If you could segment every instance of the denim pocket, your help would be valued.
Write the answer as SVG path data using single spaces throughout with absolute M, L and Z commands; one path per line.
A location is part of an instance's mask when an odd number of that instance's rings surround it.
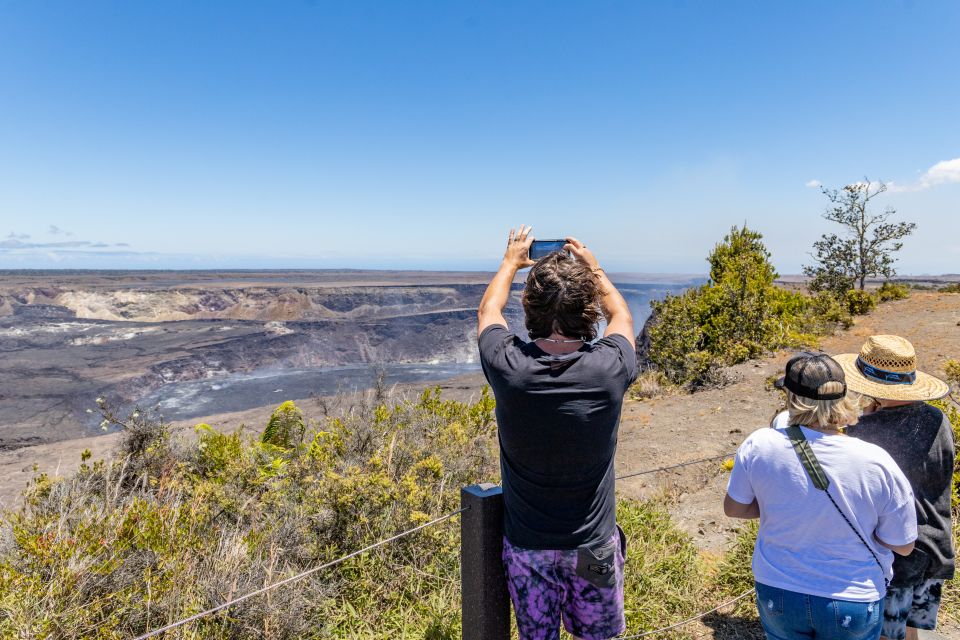
M 879 601 L 870 603 L 833 600 L 832 605 L 836 614 L 836 627 L 841 637 L 848 638 L 855 640 L 862 638 L 871 638 L 875 636 L 882 621 L 883 602 Z
M 767 586 L 760 583 L 755 583 L 757 603 L 758 609 L 762 609 L 763 613 L 767 616 L 782 616 L 784 611 L 783 598 L 783 590 Z

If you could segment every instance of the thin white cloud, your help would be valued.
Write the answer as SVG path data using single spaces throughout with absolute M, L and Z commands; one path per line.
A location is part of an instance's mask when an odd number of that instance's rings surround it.
M 56 225 L 49 225 L 48 234 L 56 236 L 59 235 L 71 236 L 74 234 L 60 228 Z
M 98 246 L 89 241 L 67 241 L 47 243 L 29 243 L 16 239 L 7 239 L 0 242 L 0 250 L 52 248 L 73 248 L 93 246 Z
M 117 243 L 113 244 L 100 241 L 78 240 L 63 240 L 52 242 L 43 242 L 29 241 L 30 236 L 26 234 L 11 233 L 6 239 L 0 239 L 0 256 L 9 257 L 19 254 L 41 252 L 48 257 L 62 253 L 77 253 L 88 252 L 95 255 L 108 254 L 120 255 L 131 252 L 112 250 L 114 251 L 99 251 L 116 247 L 129 247 L 129 243 Z M 52 235 L 73 235 L 60 230 L 55 233 L 51 230 Z
M 823 185 L 822 184 L 819 180 L 815 179 L 813 179 L 806 182 L 805 186 L 809 188 L 818 188 Z
M 960 158 L 955 158 L 950 160 L 941 161 L 932 166 L 921 178 L 921 183 L 927 187 L 945 183 L 960 183 Z
M 922 191 L 939 185 L 960 183 L 960 158 L 955 158 L 938 162 L 924 172 L 915 183 L 902 185 L 891 181 L 888 185 L 889 191 L 894 192 Z

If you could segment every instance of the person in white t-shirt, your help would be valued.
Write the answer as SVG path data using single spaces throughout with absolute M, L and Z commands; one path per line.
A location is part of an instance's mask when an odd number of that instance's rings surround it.
M 892 575 L 892 551 L 905 556 L 912 551 L 917 534 L 913 495 L 908 481 L 889 454 L 879 447 L 844 435 L 843 428 L 857 422 L 859 411 L 856 402 L 847 396 L 843 368 L 826 354 L 804 354 L 792 358 L 786 366 L 785 385 L 790 428 L 761 428 L 750 435 L 738 449 L 724 502 L 726 516 L 761 520 L 752 563 L 761 622 L 769 640 L 785 640 L 795 638 L 853 638 L 875 640 L 880 636 L 885 585 Z M 825 491 L 818 488 L 797 455 L 808 444 L 829 484 Z M 816 476 L 816 464 L 809 465 Z

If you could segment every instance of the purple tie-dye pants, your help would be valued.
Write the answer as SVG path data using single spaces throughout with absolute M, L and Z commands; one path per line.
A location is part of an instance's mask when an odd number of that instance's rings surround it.
M 578 550 L 533 550 L 515 547 L 504 537 L 503 560 L 506 572 L 508 588 L 514 608 L 521 640 L 555 640 L 559 638 L 561 617 L 567 631 L 581 640 L 607 640 L 623 632 L 625 628 L 623 586 L 624 554 L 621 549 L 620 533 L 616 532 L 609 543 L 616 546 L 613 567 L 615 578 L 610 586 L 599 586 L 579 575 L 577 570 Z

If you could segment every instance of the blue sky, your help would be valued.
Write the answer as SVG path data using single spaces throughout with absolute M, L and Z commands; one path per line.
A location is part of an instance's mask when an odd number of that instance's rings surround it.
M 247 2 L 47 2 L 0 0 L 0 268 L 281 268 L 286 267 L 495 268 L 509 227 L 528 222 L 541 239 L 573 233 L 587 242 L 610 269 L 655 272 L 703 272 L 705 254 L 731 225 L 745 222 L 763 232 L 781 273 L 797 273 L 815 239 L 831 227 L 819 217 L 826 202 L 812 181 L 838 187 L 865 177 L 892 181 L 893 189 L 877 201 L 920 225 L 901 253 L 900 271 L 913 274 L 960 272 L 960 3 L 952 2 Z

